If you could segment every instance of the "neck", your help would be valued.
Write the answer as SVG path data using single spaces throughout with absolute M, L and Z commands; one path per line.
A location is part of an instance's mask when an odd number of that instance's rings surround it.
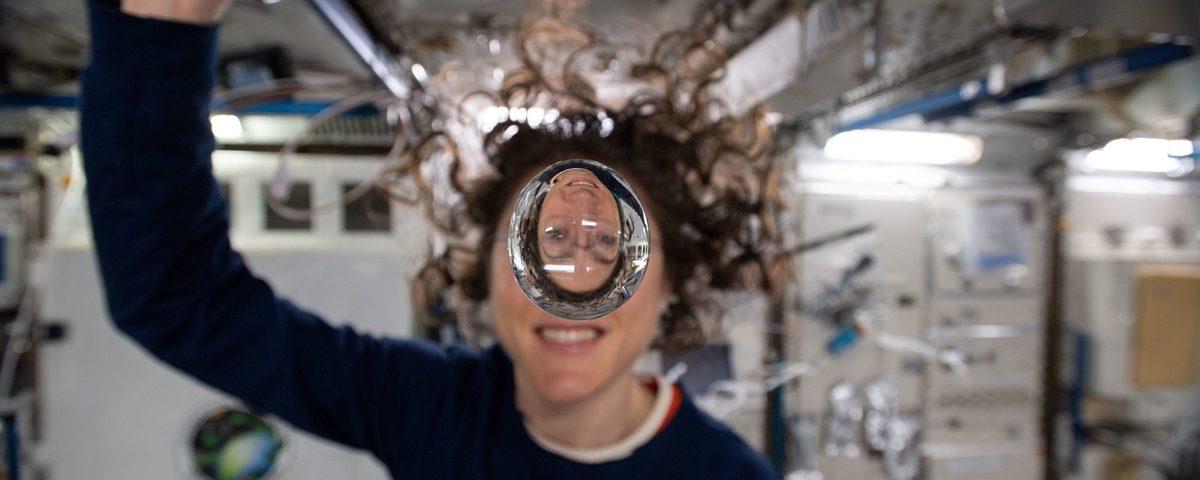
M 541 435 L 564 445 L 576 448 L 596 448 L 614 444 L 632 434 L 649 415 L 654 399 L 653 394 L 643 387 L 631 373 L 619 377 L 589 396 L 572 402 L 552 402 L 540 396 L 531 382 L 518 373 L 516 377 L 516 396 L 517 406 L 529 428 L 534 429 Z

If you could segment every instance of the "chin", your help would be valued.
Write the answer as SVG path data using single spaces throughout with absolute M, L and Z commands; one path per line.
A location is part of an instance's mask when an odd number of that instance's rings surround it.
M 558 372 L 539 372 L 534 376 L 535 387 L 544 400 L 557 404 L 565 404 L 574 403 L 585 399 L 597 391 L 602 382 L 596 372 L 578 371 L 560 371 Z

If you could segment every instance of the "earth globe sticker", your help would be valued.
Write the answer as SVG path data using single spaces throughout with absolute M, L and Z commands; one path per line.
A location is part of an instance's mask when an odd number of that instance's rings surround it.
M 254 480 L 267 478 L 275 466 L 283 446 L 282 438 L 270 424 L 253 414 L 242 410 L 230 408 L 221 408 L 211 412 L 200 420 L 194 429 L 191 438 L 191 455 L 194 471 L 200 478 L 214 480 Z

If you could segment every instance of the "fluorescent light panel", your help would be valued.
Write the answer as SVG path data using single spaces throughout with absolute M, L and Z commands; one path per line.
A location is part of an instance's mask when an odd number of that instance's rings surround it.
M 949 180 L 948 174 L 937 167 L 913 165 L 874 165 L 833 162 L 820 162 L 803 166 L 802 177 L 811 182 L 830 182 L 877 186 L 898 185 L 921 188 L 939 188 L 945 186 Z
M 982 157 L 983 141 L 979 136 L 949 133 L 933 132 L 861 129 L 838 133 L 828 140 L 824 149 L 826 156 L 832 159 L 853 161 L 937 165 L 967 165 L 975 163 Z
M 1170 176 L 1183 176 L 1194 170 L 1195 162 L 1191 157 L 1196 154 L 1194 144 L 1188 140 L 1176 140 L 1145 138 L 1124 138 L 1111 141 L 1102 148 L 1088 153 L 1079 167 L 1086 172 L 1109 171 L 1164 174 Z
M 236 142 L 242 140 L 244 132 L 242 123 L 237 116 L 225 114 L 218 114 L 210 117 L 210 121 L 213 134 L 217 141 L 222 142 Z

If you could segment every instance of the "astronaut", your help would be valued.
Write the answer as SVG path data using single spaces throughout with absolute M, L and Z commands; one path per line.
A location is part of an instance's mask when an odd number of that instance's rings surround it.
M 567 134 L 523 123 L 488 157 L 497 173 L 485 181 L 463 186 L 466 217 L 460 221 L 483 231 L 464 263 L 435 256 L 414 280 L 415 304 L 424 309 L 446 289 L 469 301 L 486 302 L 499 343 L 489 348 L 442 347 L 413 340 L 378 338 L 332 325 L 277 294 L 250 270 L 228 240 L 229 217 L 212 174 L 209 105 L 214 87 L 218 23 L 232 0 L 90 0 L 91 62 L 83 76 L 81 137 L 94 239 L 111 318 L 122 332 L 174 368 L 311 433 L 374 454 L 395 478 L 687 478 L 776 479 L 771 467 L 729 429 L 700 411 L 678 386 L 660 378 L 636 378 L 633 362 L 653 344 L 680 349 L 703 340 L 702 316 L 708 293 L 720 289 L 765 287 L 768 277 L 753 253 L 766 236 L 744 237 L 751 218 L 765 213 L 766 192 L 746 190 L 754 182 L 721 181 L 721 166 L 751 165 L 761 159 L 760 142 L 727 142 L 735 147 L 714 150 L 709 142 L 744 133 L 725 120 L 685 126 L 682 134 L 663 129 L 676 119 L 667 109 L 611 108 L 605 116 L 616 121 L 601 128 L 592 111 L 563 112 L 563 118 L 586 125 Z M 654 238 L 642 283 L 628 301 L 608 315 L 585 321 L 559 319 L 536 307 L 517 286 L 503 243 L 517 190 L 545 166 L 573 157 L 597 161 L 625 175 L 645 204 Z M 548 261 L 581 255 L 590 273 L 568 281 L 563 288 L 587 292 L 613 271 L 613 206 L 586 172 L 567 171 L 542 219 L 547 236 L 543 251 Z M 571 209 L 584 209 L 594 225 L 570 224 Z

